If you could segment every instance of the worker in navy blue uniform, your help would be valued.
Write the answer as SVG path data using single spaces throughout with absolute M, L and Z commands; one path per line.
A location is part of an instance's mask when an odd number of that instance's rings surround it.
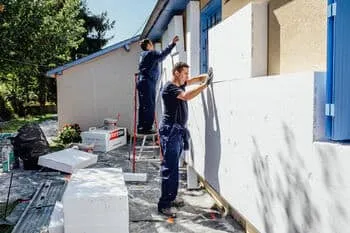
M 165 84 L 161 92 L 161 96 L 163 101 L 164 111 L 161 120 L 159 131 L 161 148 L 163 155 L 163 160 L 161 166 L 161 196 L 158 203 L 158 210 L 160 213 L 169 217 L 176 217 L 176 213 L 171 207 L 181 207 L 184 203 L 180 198 L 176 198 L 178 189 L 179 177 L 179 159 L 182 151 L 188 149 L 189 132 L 186 128 L 186 124 L 188 117 L 188 110 L 187 101 L 192 99 L 202 92 L 212 81 L 213 76 L 211 71 L 207 74 L 203 74 L 189 79 L 189 67 L 186 63 L 178 62 L 174 67 L 172 72 L 173 74 L 172 80 Z M 202 82 L 191 90 L 185 90 L 185 87 L 200 82 Z
M 168 46 L 161 52 L 155 50 L 152 41 L 148 39 L 145 39 L 141 41 L 140 45 L 143 51 L 142 51 L 140 56 L 139 71 L 139 75 L 137 83 L 137 87 L 139 95 L 139 102 L 138 123 L 137 130 L 139 134 L 152 134 L 157 133 L 151 128 L 153 127 L 155 110 L 156 86 L 158 80 L 160 75 L 159 66 L 160 62 L 165 59 L 167 55 L 169 55 L 171 51 L 175 46 L 179 39 L 177 35 L 172 39 L 172 43 Z

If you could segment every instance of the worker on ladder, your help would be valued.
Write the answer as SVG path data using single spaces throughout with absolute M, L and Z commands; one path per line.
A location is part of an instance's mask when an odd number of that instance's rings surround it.
M 208 74 L 203 74 L 189 79 L 189 65 L 183 62 L 177 62 L 173 68 L 172 72 L 173 76 L 171 80 L 164 85 L 161 92 L 161 96 L 163 101 L 164 110 L 162 116 L 159 130 L 161 149 L 163 153 L 163 159 L 161 165 L 161 196 L 158 203 L 158 211 L 162 214 L 168 217 L 176 217 L 176 213 L 170 208 L 174 206 L 179 207 L 183 205 L 183 201 L 176 198 L 178 190 L 179 178 L 179 159 L 183 149 L 187 151 L 188 147 L 189 132 L 186 128 L 186 124 L 188 117 L 188 110 L 187 101 L 193 99 L 211 84 L 213 77 L 212 69 L 209 69 Z M 201 84 L 190 90 L 185 90 L 185 86 L 201 82 Z
M 136 84 L 138 92 L 139 98 L 139 104 L 138 121 L 137 130 L 138 134 L 155 134 L 156 132 L 153 128 L 155 109 L 156 89 L 156 85 L 160 75 L 159 66 L 160 62 L 166 58 L 179 40 L 178 36 L 175 36 L 172 41 L 172 43 L 163 50 L 159 52 L 154 49 L 154 46 L 151 40 L 147 39 L 142 40 L 140 44 L 142 51 L 140 56 L 139 69 L 139 74 L 138 79 Z

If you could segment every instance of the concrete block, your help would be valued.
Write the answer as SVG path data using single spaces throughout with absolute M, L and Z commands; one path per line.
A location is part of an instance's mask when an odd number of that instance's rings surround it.
M 73 173 L 79 169 L 84 168 L 96 163 L 97 162 L 97 158 L 98 156 L 94 154 L 88 153 L 74 149 L 67 149 L 49 154 L 39 157 L 38 165 L 39 163 L 39 165 L 60 171 L 68 173 Z
M 65 232 L 74 233 L 78 232 L 91 233 L 89 232 L 120 233 L 129 232 L 129 221 L 128 198 L 128 194 L 123 175 L 122 170 L 117 168 L 103 168 L 99 169 L 83 169 L 72 175 L 71 181 L 69 183 L 63 197 L 64 211 Z
M 64 223 L 63 210 L 63 206 L 61 202 L 56 202 L 53 212 L 51 215 L 50 219 L 49 228 L 49 233 L 64 233 Z

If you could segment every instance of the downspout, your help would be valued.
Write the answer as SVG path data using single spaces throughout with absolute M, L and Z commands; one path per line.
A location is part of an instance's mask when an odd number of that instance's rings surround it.
M 335 0 L 328 0 L 328 4 L 327 25 L 327 68 L 326 91 L 326 137 L 329 139 L 333 138 L 332 137 L 332 133 L 333 129 L 332 124 L 332 116 L 331 112 L 332 112 L 333 96 L 333 79 L 334 69 L 333 71 L 334 63 L 334 23 L 335 19 L 332 13 L 332 4 L 333 4 Z

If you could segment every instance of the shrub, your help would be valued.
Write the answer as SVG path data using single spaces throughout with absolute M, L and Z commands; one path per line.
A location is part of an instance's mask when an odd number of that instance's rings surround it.
M 82 139 L 80 135 L 81 131 L 80 126 L 77 124 L 66 124 L 60 132 L 58 137 L 58 141 L 63 144 L 76 143 L 78 143 L 82 141 Z

